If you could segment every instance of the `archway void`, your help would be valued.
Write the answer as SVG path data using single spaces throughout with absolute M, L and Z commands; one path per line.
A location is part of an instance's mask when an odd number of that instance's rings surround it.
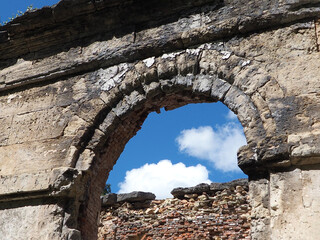
M 241 146 L 246 144 L 245 138 L 242 127 L 237 118 L 227 107 L 220 102 L 216 103 L 189 104 L 169 112 L 161 108 L 161 115 L 154 112 L 150 113 L 143 125 L 141 130 L 129 141 L 110 174 L 107 182 L 111 185 L 112 192 L 149 191 L 155 193 L 158 199 L 172 197 L 170 191 L 175 187 L 189 187 L 204 182 L 225 182 L 240 178 L 247 177 L 237 165 L 237 156 L 236 152 Z

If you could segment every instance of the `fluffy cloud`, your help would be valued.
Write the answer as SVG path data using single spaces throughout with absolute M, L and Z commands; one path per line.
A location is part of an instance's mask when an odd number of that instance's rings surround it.
M 210 183 L 210 180 L 208 178 L 208 170 L 203 166 L 199 164 L 195 166 L 186 167 L 182 162 L 174 164 L 169 160 L 162 160 L 155 164 L 146 164 L 139 168 L 130 170 L 126 172 L 125 180 L 119 184 L 120 189 L 118 193 L 125 193 L 135 191 L 140 191 L 153 192 L 158 199 L 172 197 L 170 193 L 171 190 L 176 187 L 188 187 L 196 185 L 200 183 Z
M 201 159 L 207 160 L 213 163 L 215 168 L 221 170 L 225 172 L 230 171 L 240 171 L 237 165 L 237 151 L 239 147 L 246 144 L 246 140 L 244 135 L 240 126 L 234 123 L 228 123 L 228 124 L 218 127 L 215 132 L 210 126 L 202 126 L 202 127 L 183 130 L 176 140 L 179 145 L 179 150 L 186 153 L 191 156 Z

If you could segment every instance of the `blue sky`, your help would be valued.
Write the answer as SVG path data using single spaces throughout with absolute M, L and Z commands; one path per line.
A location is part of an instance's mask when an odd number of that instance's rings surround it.
M 158 198 L 170 197 L 169 191 L 174 187 L 180 187 L 192 186 L 202 182 L 224 182 L 239 178 L 246 177 L 236 165 L 236 150 L 245 143 L 242 127 L 233 113 L 221 103 L 211 103 L 209 104 L 192 104 L 170 111 L 161 110 L 161 114 L 151 113 L 136 136 L 131 139 L 110 174 L 108 181 L 111 185 L 112 192 L 127 192 L 137 190 L 154 192 Z M 0 18 L 2 22 L 13 16 L 19 11 L 25 11 L 31 5 L 36 8 L 56 4 L 58 0 L 2 0 L 0 4 Z
M 168 193 L 163 193 L 170 188 L 181 186 L 192 186 L 202 182 L 224 182 L 239 178 L 246 177 L 237 166 L 236 153 L 238 148 L 246 143 L 242 127 L 233 113 L 222 103 L 212 103 L 190 104 L 171 111 L 166 111 L 162 108 L 160 115 L 154 112 L 149 114 L 140 131 L 129 141 L 124 150 L 110 174 L 108 181 L 111 184 L 112 192 L 126 192 L 135 190 L 154 191 L 154 189 L 158 189 L 157 197 L 169 197 Z
M 16 15 L 18 11 L 20 11 L 25 12 L 28 7 L 32 5 L 35 8 L 40 8 L 44 6 L 50 6 L 55 4 L 60 1 L 56 0 L 1 0 L 0 3 L 0 22 L 4 22 L 8 20 L 10 18 Z

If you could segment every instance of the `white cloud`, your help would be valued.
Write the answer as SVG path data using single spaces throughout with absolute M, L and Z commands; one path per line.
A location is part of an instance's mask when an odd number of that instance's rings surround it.
M 182 162 L 174 164 L 169 160 L 162 160 L 155 164 L 146 164 L 139 168 L 130 170 L 126 172 L 125 180 L 119 184 L 120 189 L 118 193 L 126 193 L 134 191 L 142 191 L 151 192 L 155 194 L 158 199 L 173 197 L 170 193 L 171 190 L 176 187 L 188 187 L 196 185 L 200 183 L 208 183 L 212 182 L 208 178 L 208 170 L 203 166 L 199 164 L 195 166 L 186 167 Z
M 244 135 L 240 126 L 234 123 L 229 123 L 222 126 L 218 127 L 215 132 L 210 126 L 202 126 L 202 127 L 183 130 L 180 135 L 176 139 L 179 145 L 179 150 L 186 153 L 191 156 L 201 159 L 207 160 L 213 163 L 215 168 L 221 170 L 225 172 L 230 171 L 240 171 L 240 170 L 237 164 L 237 150 L 242 146 L 246 144 L 246 140 Z
M 230 110 L 229 110 L 226 116 L 227 119 L 232 121 L 237 120 L 237 115 L 235 114 Z

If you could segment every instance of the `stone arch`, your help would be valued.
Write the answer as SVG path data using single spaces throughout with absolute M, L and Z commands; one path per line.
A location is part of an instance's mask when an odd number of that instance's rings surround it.
M 232 74 L 228 73 L 234 71 L 229 65 L 245 67 L 249 62 L 245 59 L 231 56 L 231 52 L 211 50 L 212 46 L 205 45 L 197 48 L 175 53 L 163 55 L 157 58 L 150 58 L 131 64 L 122 64 L 111 69 L 101 69 L 92 75 L 102 88 L 99 96 L 108 106 L 100 109 L 95 119 L 97 119 L 91 127 L 87 128 L 86 137 L 80 139 L 79 145 L 81 146 L 78 157 L 73 166 L 77 169 L 87 173 L 85 197 L 80 209 L 79 220 L 84 239 L 93 239 L 97 230 L 96 221 L 98 216 L 100 204 L 100 195 L 106 181 L 107 176 L 123 150 L 126 143 L 135 135 L 150 112 L 157 111 L 163 107 L 168 111 L 190 103 L 214 102 L 221 101 L 236 113 L 244 129 L 248 144 L 247 149 L 262 143 L 267 138 L 269 129 L 265 129 L 259 110 L 249 96 L 239 86 L 235 86 Z M 239 166 L 246 172 L 252 171 L 249 166 L 253 164 L 246 160 L 246 162 L 239 162 Z M 212 65 L 216 65 L 216 72 L 211 70 Z M 257 156 L 250 161 L 258 161 Z M 216 57 L 218 61 L 212 57 Z

